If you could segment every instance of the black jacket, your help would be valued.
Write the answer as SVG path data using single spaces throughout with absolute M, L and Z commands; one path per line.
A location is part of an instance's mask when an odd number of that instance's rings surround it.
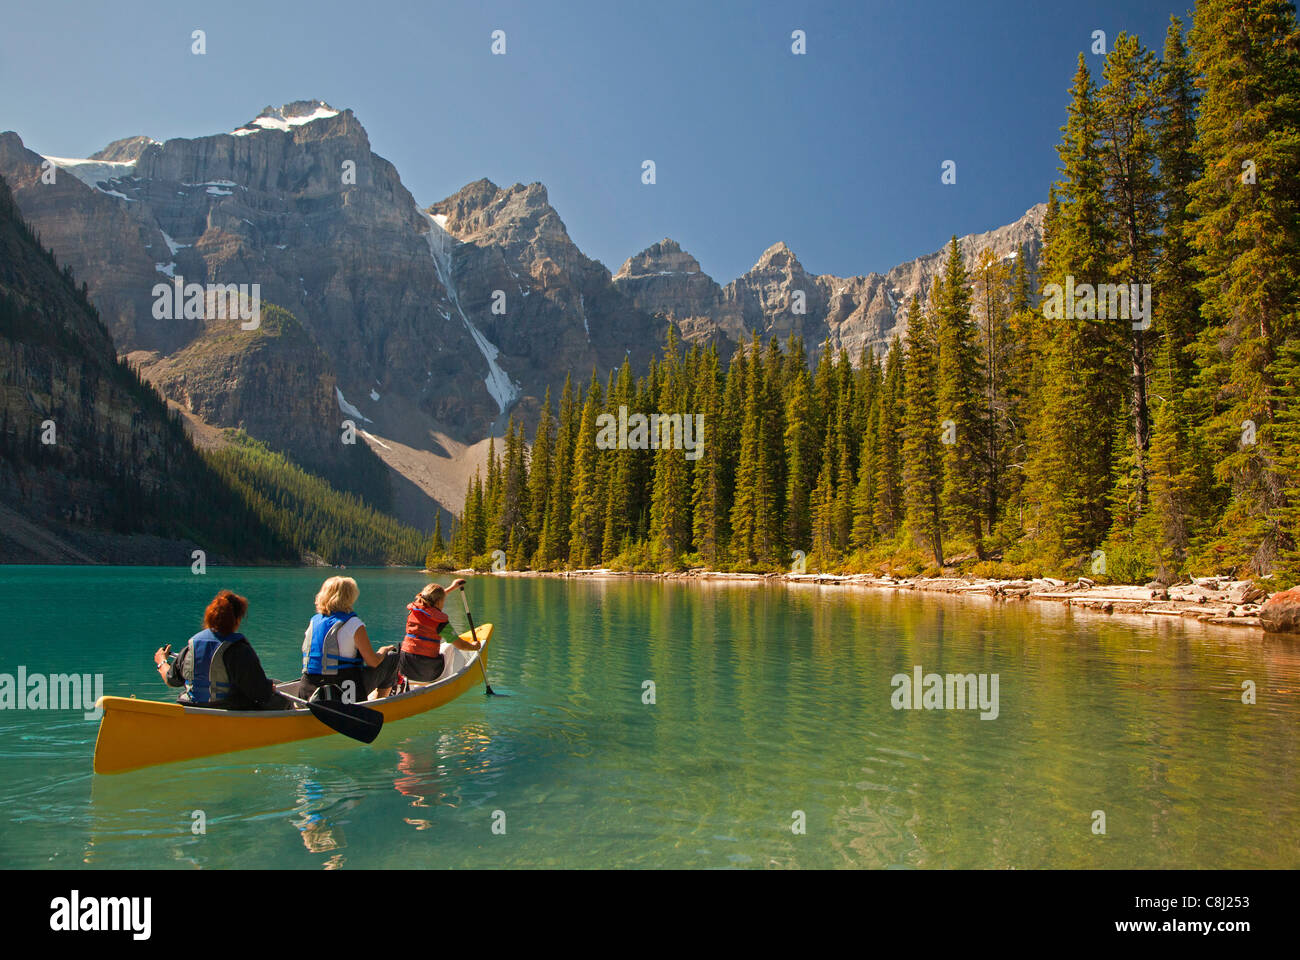
M 274 708 L 279 706 L 273 682 L 267 677 L 251 644 L 244 638 L 228 643 L 225 652 L 225 661 L 231 684 L 230 694 L 224 702 L 212 705 L 233 710 L 250 710 Z M 184 687 L 183 665 L 191 650 L 187 644 L 171 663 L 166 680 L 169 686 Z

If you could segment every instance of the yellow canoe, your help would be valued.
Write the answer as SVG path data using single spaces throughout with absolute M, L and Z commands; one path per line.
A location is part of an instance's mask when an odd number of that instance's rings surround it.
M 96 704 L 103 710 L 94 754 L 94 772 L 103 774 L 120 773 L 145 767 L 337 734 L 303 708 L 271 711 L 233 711 L 119 697 L 101 697 Z M 485 682 L 477 663 L 481 656 L 486 666 L 486 650 L 494 629 L 491 623 L 478 626 L 476 632 L 483 649 L 471 652 L 443 644 L 446 665 L 442 677 L 430 684 L 412 685 L 408 693 L 364 702 L 383 714 L 387 724 L 445 705 L 466 691 Z M 293 693 L 292 682 L 280 685 Z M 469 640 L 472 634 L 465 632 L 461 639 Z

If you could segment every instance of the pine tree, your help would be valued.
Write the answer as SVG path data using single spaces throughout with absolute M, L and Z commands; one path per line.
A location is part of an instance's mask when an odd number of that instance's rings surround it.
M 881 538 L 888 540 L 895 537 L 904 523 L 905 511 L 902 464 L 903 426 L 906 405 L 904 348 L 900 338 L 896 335 L 891 342 L 884 364 L 881 399 L 878 405 L 876 434 L 879 440 L 876 485 L 876 500 L 873 512 L 873 522 Z
M 603 528 L 604 512 L 600 497 L 602 473 L 601 468 L 605 452 L 596 447 L 597 417 L 602 408 L 603 393 L 597 373 L 594 369 L 582 409 L 575 444 L 569 554 L 569 564 L 581 569 L 599 561 Z
M 508 424 L 506 436 L 506 448 L 501 478 L 502 494 L 501 514 L 498 523 L 498 539 L 506 553 L 508 565 L 513 568 L 521 568 L 527 565 L 531 551 L 528 542 L 528 518 L 530 511 L 528 496 L 526 448 L 522 423 L 516 423 L 512 414 Z
M 1292 548 L 1297 531 L 1287 526 L 1285 452 L 1278 443 L 1287 431 L 1273 429 L 1285 402 L 1273 364 L 1281 346 L 1296 335 L 1300 320 L 1300 248 L 1296 225 L 1300 215 L 1296 186 L 1300 179 L 1300 124 L 1296 92 L 1300 87 L 1300 54 L 1294 6 L 1284 0 L 1260 0 L 1247 4 L 1222 0 L 1203 0 L 1196 7 L 1190 39 L 1202 91 L 1195 148 L 1204 172 L 1191 189 L 1191 237 L 1201 280 L 1202 316 L 1208 321 L 1198 340 L 1199 389 L 1207 415 L 1203 427 L 1204 442 L 1214 464 L 1214 478 L 1232 493 L 1218 521 L 1216 535 L 1204 550 L 1204 562 L 1218 569 L 1265 573 Z
M 908 308 L 907 344 L 905 359 L 906 418 L 903 430 L 904 493 L 907 527 L 914 541 L 930 551 L 937 566 L 943 567 L 943 462 L 940 417 L 936 390 L 938 363 L 936 333 L 930 312 L 920 310 L 918 298 L 914 296 Z M 931 294 L 931 305 L 941 298 L 937 280 Z
M 1012 295 L 1006 263 L 996 256 L 991 248 L 985 248 L 978 257 L 972 275 L 972 300 L 981 358 L 981 394 L 983 430 L 983 447 L 981 451 L 984 524 L 991 535 L 999 519 L 1004 493 L 1010 485 L 1007 475 L 1007 465 L 1017 444 L 1009 395 L 1008 366 L 1017 359 L 1008 324 L 1009 299 Z M 1017 287 L 1014 297 L 1028 309 L 1029 299 L 1025 270 L 1019 260 L 1023 253 L 1023 247 L 1016 258 Z
M 1028 433 L 1036 419 L 1047 345 L 1045 323 L 1034 307 L 1033 286 L 1025 249 L 1022 244 L 1015 261 L 1010 310 L 1006 323 L 1005 349 L 1000 367 L 1000 379 L 1003 384 L 1003 414 L 995 423 L 1001 425 L 1001 431 L 995 434 L 999 452 L 999 480 L 995 494 L 1001 502 L 999 509 L 1004 539 L 1016 541 L 1024 534 L 1025 516 L 1024 488 L 1029 450 Z M 1056 203 L 1052 196 L 1044 222 L 1044 236 L 1049 236 Z
M 1129 309 L 1110 319 L 1117 337 L 1128 338 L 1128 414 L 1132 432 L 1127 441 L 1125 477 L 1117 500 L 1117 523 L 1128 526 L 1146 510 L 1148 478 L 1147 456 L 1150 440 L 1148 345 L 1150 317 L 1140 321 L 1135 315 L 1141 299 L 1131 295 L 1154 279 L 1159 222 L 1160 200 L 1155 170 L 1158 162 L 1156 139 L 1153 129 L 1158 110 L 1158 91 L 1155 59 L 1134 36 L 1121 32 L 1116 38 L 1103 67 L 1103 85 L 1096 98 L 1098 152 L 1105 181 L 1105 195 L 1115 247 L 1109 279 L 1129 291 Z
M 967 533 L 979 557 L 984 556 L 983 527 L 987 497 L 986 429 L 981 400 L 982 373 L 971 316 L 970 283 L 956 236 L 950 242 L 943 280 L 934 303 L 936 325 L 938 390 L 937 400 L 942 426 L 943 491 L 944 521 L 950 533 L 960 530 Z
M 1075 286 L 1108 282 L 1113 247 L 1103 165 L 1098 154 L 1098 122 L 1095 88 L 1081 54 L 1059 152 L 1062 176 L 1054 188 L 1049 241 L 1044 249 L 1044 282 L 1058 287 L 1056 302 L 1046 296 L 1039 308 L 1048 327 L 1035 422 L 1029 433 L 1026 500 L 1033 513 L 1029 524 L 1038 555 L 1054 563 L 1087 552 L 1102 542 L 1110 526 L 1110 504 L 1115 466 L 1116 439 L 1123 417 L 1124 345 L 1115 324 L 1095 318 L 1095 300 L 1081 302 L 1073 320 L 1063 309 L 1064 295 Z
M 633 485 L 635 477 L 634 459 L 642 453 L 634 449 L 607 451 L 604 475 L 605 481 L 601 497 L 604 518 L 601 551 L 602 562 L 608 566 L 629 542 L 633 524 L 633 516 L 630 512 L 636 496 Z M 617 422 L 635 406 L 635 388 L 629 363 L 626 359 L 617 376 L 611 371 L 606 393 L 605 412 Z
M 481 471 L 476 469 L 474 478 L 468 481 L 464 507 L 458 529 L 458 537 L 455 550 L 455 560 L 463 566 L 469 566 L 478 556 L 484 552 L 487 534 L 487 523 Z
M 438 509 L 435 513 L 435 525 L 429 549 L 425 558 L 425 569 L 431 569 L 443 562 L 447 554 L 447 547 L 442 534 L 442 511 Z
M 835 470 L 833 512 L 833 545 L 836 551 L 841 553 L 849 548 L 852 527 L 854 482 L 851 429 L 851 413 L 852 403 L 851 388 L 845 387 L 841 393 L 837 410 L 835 430 Z M 843 367 L 848 368 L 848 361 L 843 359 Z
M 786 468 L 786 453 L 784 444 L 786 391 L 788 384 L 786 377 L 786 358 L 777 339 L 773 337 L 768 342 L 765 359 L 762 434 L 762 447 L 764 457 L 769 467 L 768 476 L 771 492 L 771 504 L 768 525 L 771 557 L 779 557 L 785 550 L 784 527 L 787 507 L 786 502 L 787 481 Z
M 578 412 L 573 390 L 571 376 L 566 376 L 559 407 L 553 476 L 546 519 L 539 546 L 540 565 L 548 570 L 567 563 L 573 500 L 572 473 L 578 426 Z
M 749 354 L 744 366 L 744 408 L 735 485 L 735 498 L 731 512 L 732 550 L 737 561 L 744 566 L 773 560 L 779 544 L 779 518 L 776 514 L 776 496 L 769 442 L 770 432 L 774 429 L 772 408 L 759 341 L 756 332 L 752 337 Z
M 677 443 L 673 443 L 672 434 L 678 421 L 672 418 L 690 416 L 690 412 L 685 412 L 687 391 L 681 359 L 677 352 L 675 340 L 671 332 L 660 369 L 660 391 L 656 402 L 662 418 L 658 438 L 652 435 L 651 444 L 655 446 L 651 506 L 651 540 L 661 566 L 670 569 L 677 567 L 679 557 L 689 548 L 692 530 L 691 515 L 690 462 L 686 460 L 679 433 Z
M 496 437 L 490 434 L 487 454 L 486 481 L 484 490 L 485 510 L 483 519 L 490 545 L 487 549 L 501 549 L 503 542 L 500 531 L 501 516 L 503 505 L 503 491 L 501 463 L 496 451 Z
M 1275 569 L 1281 586 L 1289 586 L 1300 583 L 1300 503 L 1300 337 L 1291 337 L 1278 348 L 1278 354 L 1269 371 L 1276 386 L 1277 413 L 1270 427 L 1271 439 L 1277 450 L 1277 467 L 1279 475 L 1284 478 L 1280 495 L 1283 505 L 1278 512 L 1278 558 Z
M 857 482 L 854 487 L 852 500 L 853 510 L 853 519 L 849 545 L 852 550 L 862 550 L 873 544 L 877 536 L 873 520 L 873 509 L 875 501 L 875 476 L 874 459 L 870 462 L 864 458 L 860 465 Z
M 862 551 L 877 540 L 874 511 L 877 500 L 877 479 L 880 442 L 879 437 L 880 369 L 872 355 L 865 351 L 859 366 L 861 388 L 859 392 L 869 399 L 859 405 L 862 442 L 860 448 L 857 480 L 853 492 L 850 549 Z
M 722 458 L 725 454 L 718 439 L 721 415 L 720 371 L 716 347 L 710 347 L 703 359 L 698 372 L 694 405 L 704 417 L 704 435 L 696 439 L 702 444 L 700 457 L 695 461 L 692 494 L 693 520 L 693 544 L 703 564 L 709 568 L 717 568 L 725 552 L 724 527 L 725 502 L 721 499 Z
M 817 478 L 817 450 L 814 444 L 815 431 L 813 421 L 811 379 L 806 367 L 789 372 L 789 397 L 786 407 L 786 427 L 784 441 L 786 457 L 786 493 L 785 540 L 792 548 L 806 551 L 810 548 L 811 526 L 810 497 Z
M 836 558 L 836 503 L 833 479 L 835 471 L 834 444 L 827 444 L 823 451 L 823 458 L 817 481 L 810 497 L 810 509 L 812 520 L 812 547 L 811 556 L 817 570 L 828 570 Z
M 546 391 L 534 437 L 528 474 L 528 541 L 526 548 L 531 566 L 542 569 L 549 569 L 549 562 L 545 555 L 544 531 L 551 507 L 551 491 L 555 466 L 553 457 L 554 429 L 551 411 L 552 405 L 550 387 Z
M 1159 102 L 1156 142 L 1160 173 L 1162 236 L 1153 295 L 1157 331 L 1161 339 L 1153 372 L 1150 465 L 1150 510 L 1140 521 L 1133 535 L 1158 562 L 1159 574 L 1170 579 L 1184 570 L 1193 540 L 1204 530 L 1206 518 L 1213 512 L 1213 482 L 1196 425 L 1195 404 L 1189 393 L 1194 384 L 1195 368 L 1192 348 L 1203 324 L 1200 317 L 1199 275 L 1193 262 L 1187 210 L 1191 186 L 1201 177 L 1201 167 L 1194 149 L 1196 100 L 1192 70 L 1179 19 L 1171 17 L 1157 84 Z

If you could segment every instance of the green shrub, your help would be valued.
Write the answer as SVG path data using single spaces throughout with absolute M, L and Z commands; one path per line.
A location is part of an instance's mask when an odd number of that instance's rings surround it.
M 1144 584 L 1151 580 L 1157 567 L 1157 558 L 1146 548 L 1131 542 L 1108 542 L 1103 545 L 1106 563 L 1105 573 L 1100 575 L 1109 583 Z M 1086 570 L 1091 571 L 1091 564 Z M 1091 576 L 1090 571 L 1084 574 Z

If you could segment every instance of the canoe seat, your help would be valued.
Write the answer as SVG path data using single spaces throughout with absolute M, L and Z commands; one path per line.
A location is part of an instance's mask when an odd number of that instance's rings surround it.
M 446 679 L 454 673 L 459 667 L 455 654 L 459 651 L 453 645 L 443 642 L 440 646 L 440 653 L 444 659 L 444 669 L 438 678 L 433 681 L 418 682 L 407 678 L 411 688 L 419 688 L 426 687 Z

